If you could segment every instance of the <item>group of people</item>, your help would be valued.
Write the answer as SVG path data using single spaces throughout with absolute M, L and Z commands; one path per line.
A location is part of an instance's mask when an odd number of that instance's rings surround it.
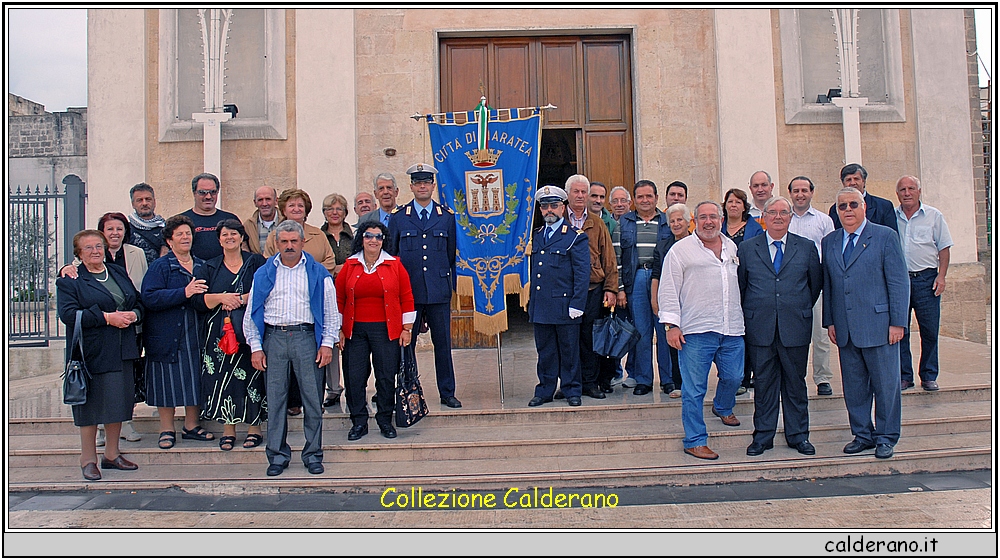
M 94 229 L 82 230 L 73 239 L 74 262 L 62 268 L 56 284 L 59 315 L 72 334 L 80 310 L 84 361 L 93 377 L 86 404 L 73 406 L 74 422 L 81 432 L 81 467 L 86 480 L 100 480 L 100 469 L 136 470 L 138 466 L 120 455 L 119 438 L 135 441 L 142 436 L 128 427 L 138 395 L 157 410 L 160 427 L 158 447 L 165 450 L 176 446 L 175 407 L 185 409 L 181 438 L 209 442 L 217 437 L 200 423 L 213 420 L 224 426 L 218 445 L 226 452 L 236 446 L 238 424 L 248 425 L 242 448 L 254 448 L 265 442 L 260 423 L 267 421 L 266 452 L 269 476 L 280 475 L 292 459 L 287 440 L 287 417 L 302 414 L 306 442 L 300 457 L 309 473 L 322 474 L 322 408 L 336 406 L 345 390 L 352 423 L 347 439 L 356 441 L 367 434 L 369 413 L 365 389 L 374 372 L 376 420 L 383 437 L 396 438 L 392 420 L 402 347 L 415 344 L 414 325 L 424 325 L 434 342 L 437 385 L 443 406 L 459 408 L 450 349 L 450 298 L 455 286 L 455 221 L 453 211 L 433 201 L 436 168 L 418 163 L 408 170 L 414 202 L 397 207 L 398 186 L 390 173 L 377 176 L 374 195 L 358 193 L 354 210 L 361 218 L 353 228 L 345 222 L 348 200 L 335 193 L 323 199 L 323 228 L 304 223 L 312 208 L 311 196 L 297 188 L 277 192 L 265 185 L 254 192 L 255 212 L 245 221 L 216 207 L 221 184 L 213 174 L 198 174 L 191 182 L 194 204 L 190 210 L 166 219 L 156 214 L 154 188 L 142 182 L 130 190 L 133 214 L 107 213 Z M 104 452 L 98 469 L 97 448 L 103 443 Z
M 666 188 L 666 211 L 659 211 L 657 185 L 641 179 L 631 192 L 572 175 L 563 188 L 545 185 L 534 194 L 544 225 L 534 232 L 528 255 L 531 277 L 528 311 L 538 353 L 538 383 L 529 407 L 564 398 L 570 406 L 581 406 L 583 396 L 602 400 L 619 385 L 640 396 L 653 392 L 653 347 L 662 392 L 681 401 L 685 453 L 712 460 L 702 409 L 712 362 L 720 377 L 711 411 L 728 426 L 740 425 L 733 411 L 736 395 L 754 387 L 754 438 L 746 453 L 757 456 L 773 446 L 779 403 L 785 410 L 785 441 L 804 455 L 816 453 L 809 440 L 805 368 L 811 342 L 817 394 L 830 396 L 829 341 L 839 345 L 846 403 L 855 440 L 844 449 L 849 454 L 876 447 L 877 457 L 889 457 L 900 433 L 900 390 L 914 386 L 907 332 L 910 310 L 915 309 L 923 343 L 918 373 L 924 390 L 937 390 L 937 331 L 951 239 L 940 212 L 920 202 L 919 180 L 905 176 L 896 184 L 900 207 L 865 192 L 866 170 L 852 163 L 841 171 L 842 188 L 828 216 L 810 206 L 816 186 L 806 176 L 788 183 L 789 197 L 775 196 L 769 174 L 754 172 L 748 190 L 730 189 L 722 201 L 687 206 L 687 185 L 677 180 Z M 313 204 L 306 191 L 262 186 L 254 192 L 255 212 L 244 221 L 216 207 L 221 183 L 208 172 L 192 178 L 193 208 L 167 219 L 156 214 L 154 188 L 142 182 L 131 189 L 132 214 L 109 213 L 73 238 L 75 261 L 62 269 L 56 286 L 60 317 L 72 333 L 80 310 L 85 362 L 93 377 L 86 404 L 73 407 L 74 423 L 81 428 L 81 467 L 87 480 L 101 479 L 97 453 L 99 435 L 106 434 L 101 469 L 137 469 L 119 451 L 119 439 L 141 437 L 127 426 L 140 392 L 160 417 L 159 448 L 176 446 L 175 409 L 185 408 L 181 439 L 216 440 L 201 421 L 222 423 L 221 450 L 234 449 L 238 424 L 247 424 L 244 449 L 264 444 L 261 423 L 267 421 L 267 476 L 279 476 L 290 463 L 287 416 L 303 415 L 303 465 L 312 474 L 323 473 L 322 414 L 345 394 L 352 425 L 346 437 L 353 442 L 367 435 L 370 415 L 365 387 L 375 374 L 375 421 L 383 437 L 396 438 L 392 420 L 402 348 L 416 343 L 414 328 L 431 334 L 440 403 L 459 409 L 451 350 L 451 301 L 456 282 L 456 221 L 453 211 L 433 199 L 437 169 L 424 163 L 408 168 L 413 201 L 400 207 L 395 178 L 386 172 L 375 177 L 373 193 L 359 192 L 353 200 L 358 223 L 347 225 L 348 201 L 336 193 L 323 198 L 321 229 L 305 223 Z M 640 334 L 625 363 L 592 352 L 593 322 L 616 308 L 630 317 Z
M 685 453 L 701 459 L 719 458 L 709 447 L 703 408 L 711 365 L 715 364 L 719 379 L 710 411 L 729 427 L 741 425 L 733 410 L 738 395 L 754 390 L 754 435 L 746 454 L 757 457 L 772 448 L 781 406 L 786 444 L 806 456 L 817 453 L 810 440 L 806 372 L 810 344 L 813 350 L 813 378 L 818 395 L 832 395 L 829 344 L 838 345 L 844 393 L 853 439 L 843 450 L 850 455 L 874 448 L 876 458 L 891 458 L 900 433 L 902 391 L 915 386 L 908 331 L 911 314 L 915 312 L 921 335 L 920 382 L 925 391 L 937 391 L 939 308 L 950 258 L 951 237 L 941 212 L 921 202 L 919 179 L 905 175 L 895 184 L 899 207 L 866 191 L 867 169 L 852 163 L 840 170 L 841 189 L 827 214 L 812 207 L 815 185 L 808 177 L 797 176 L 788 183 L 788 197 L 775 194 L 770 175 L 762 170 L 752 174 L 747 190 L 729 189 L 721 203 L 706 201 L 687 207 L 687 186 L 678 180 L 667 186 L 665 212 L 657 209 L 659 194 L 653 181 L 638 180 L 631 194 L 623 187 L 608 188 L 579 174 L 568 178 L 565 189 L 549 185 L 537 190 L 536 199 L 544 224 L 534 232 L 530 256 L 532 284 L 529 317 L 534 326 L 539 382 L 528 406 L 539 406 L 561 397 L 571 406 L 582 405 L 581 395 L 601 400 L 619 384 L 639 396 L 653 392 L 653 340 L 661 390 L 671 398 L 681 398 Z M 639 334 L 622 371 L 620 363 L 593 354 L 591 336 L 593 321 L 616 310 L 627 312 Z

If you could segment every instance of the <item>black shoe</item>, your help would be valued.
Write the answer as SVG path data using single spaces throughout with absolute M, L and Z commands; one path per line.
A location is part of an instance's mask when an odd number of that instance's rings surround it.
M 609 383 L 601 383 L 600 385 L 599 383 L 599 388 L 603 393 L 607 394 L 611 394 L 615 391 Z
M 816 451 L 815 447 L 808 440 L 804 440 L 796 444 L 789 444 L 788 447 L 795 449 L 799 453 L 805 455 L 815 455 Z
M 574 396 L 572 397 L 567 397 L 567 403 L 568 405 L 574 407 L 583 405 L 582 404 L 582 400 L 580 396 Z
M 454 395 L 449 397 L 441 397 L 441 404 L 443 404 L 450 408 L 462 408 L 462 404 Z
M 377 402 L 377 394 L 374 394 L 371 399 L 372 404 Z
M 529 401 L 528 406 L 531 407 L 536 407 L 546 403 L 551 403 L 553 399 L 544 399 L 540 397 L 535 396 Z
M 901 391 L 904 391 L 914 387 L 914 382 L 911 380 L 901 380 Z
M 922 389 L 925 391 L 938 391 L 939 387 L 938 383 L 932 380 L 930 381 L 925 381 L 921 383 Z
M 762 455 L 765 451 L 773 448 L 773 442 L 765 445 L 758 442 L 754 441 L 747 447 L 746 454 L 749 456 L 757 456 Z
M 397 433 L 395 429 L 392 425 L 380 425 L 379 428 L 380 431 L 383 436 L 388 439 L 392 439 L 397 437 Z
M 605 399 L 606 397 L 603 391 L 595 387 L 591 387 L 583 390 L 583 395 L 596 399 Z
M 637 384 L 633 391 L 633 395 L 644 395 L 648 394 L 652 392 L 652 386 L 641 384 Z
M 309 473 L 315 475 L 323 474 L 324 470 L 325 470 L 323 464 L 319 462 L 316 462 L 306 465 L 306 468 Z
M 829 396 L 833 394 L 832 388 L 830 384 L 825 382 L 817 384 L 817 394 L 823 396 Z
M 855 439 L 844 447 L 843 451 L 847 454 L 855 454 L 871 449 L 873 449 L 877 446 L 873 443 L 864 443 L 856 439 Z
M 887 444 L 879 444 L 876 446 L 875 457 L 879 459 L 887 459 L 892 457 L 894 453 L 894 446 Z
M 288 466 L 288 462 L 284 464 L 272 464 L 267 468 L 266 473 L 267 476 L 276 476 L 281 475 L 283 471 Z
M 557 389 L 559 390 L 556 390 L 553 396 L 554 399 L 559 400 L 565 399 L 565 397 L 561 389 Z
M 332 407 L 338 404 L 340 401 L 341 395 L 337 395 L 328 398 L 324 401 L 322 407 L 327 408 Z
M 348 435 L 348 440 L 351 441 L 359 440 L 359 439 L 368 434 L 368 428 L 367 424 L 359 424 L 352 427 Z
M 661 384 L 661 389 L 664 394 L 668 394 L 673 391 L 675 387 L 674 386 L 673 384 Z

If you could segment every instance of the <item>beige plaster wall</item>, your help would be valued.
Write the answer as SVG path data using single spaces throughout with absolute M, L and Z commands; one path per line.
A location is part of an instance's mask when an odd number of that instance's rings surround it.
M 295 55 L 295 10 L 286 10 L 286 111 L 289 137 L 285 140 L 224 140 L 221 146 L 222 168 L 222 208 L 245 218 L 253 212 L 253 191 L 264 183 L 279 190 L 296 186 Z M 158 124 L 158 32 L 159 28 L 158 9 L 146 9 L 146 49 L 147 57 L 145 75 L 148 86 L 146 92 L 146 140 L 147 182 L 156 189 L 157 212 L 167 217 L 191 208 L 193 201 L 190 185 L 191 178 L 203 171 L 203 148 L 201 142 L 159 142 L 157 136 Z M 310 216 L 310 223 L 321 223 L 322 217 L 318 207 L 324 194 L 317 191 L 310 194 L 316 207 Z

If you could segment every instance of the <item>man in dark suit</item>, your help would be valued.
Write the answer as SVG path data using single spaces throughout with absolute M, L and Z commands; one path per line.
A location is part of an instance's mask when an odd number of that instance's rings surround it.
M 546 225 L 534 231 L 530 250 L 530 297 L 528 306 L 529 320 L 533 325 L 535 343 L 538 356 L 537 367 L 538 383 L 528 406 L 535 407 L 552 401 L 558 379 L 569 406 L 581 406 L 582 379 L 579 348 L 581 319 L 587 302 L 591 263 L 587 234 L 571 225 L 564 217 L 567 195 L 563 189 L 553 186 L 544 186 L 537 191 L 536 199 Z
M 362 223 L 368 221 L 379 221 L 388 227 L 391 215 L 397 207 L 397 199 L 399 190 L 394 177 L 391 173 L 380 173 L 374 180 L 374 195 L 375 199 L 378 203 L 377 207 L 364 215 L 360 215 L 358 223 L 355 228 Z
M 769 199 L 763 206 L 762 213 L 767 233 L 747 240 L 739 246 L 737 275 L 742 298 L 742 305 L 746 326 L 746 351 L 755 375 L 753 441 L 747 449 L 747 455 L 756 456 L 773 447 L 773 439 L 776 432 L 780 402 L 783 411 L 785 438 L 788 445 L 804 455 L 815 455 L 815 447 L 809 442 L 808 397 L 805 379 L 809 345 L 811 340 L 812 309 L 822 289 L 823 273 L 817 249 L 812 241 L 788 232 L 791 216 L 791 202 L 780 196 Z
M 863 195 L 866 207 L 866 219 L 871 222 L 888 227 L 894 231 L 898 231 L 894 207 L 891 201 L 866 192 L 866 181 L 868 174 L 867 170 L 859 164 L 852 163 L 843 167 L 840 174 L 841 181 L 844 188 L 854 188 L 860 191 Z M 840 228 L 841 224 L 835 203 L 829 210 L 829 214 L 834 223 L 834 228 Z
M 451 408 L 461 408 L 462 404 L 455 396 L 455 377 L 451 351 L 451 297 L 456 285 L 456 221 L 452 210 L 432 200 L 437 170 L 428 164 L 418 163 L 407 169 L 414 198 L 410 203 L 394 210 L 389 221 L 392 249 L 401 260 L 410 277 L 416 310 L 416 326 L 426 322 L 429 327 L 434 348 L 436 378 L 441 403 Z M 418 337 L 414 336 L 410 344 L 414 346 Z
M 891 458 L 900 433 L 901 417 L 900 382 L 900 353 L 897 345 L 903 337 L 907 323 L 909 296 L 909 280 L 897 233 L 866 219 L 864 195 L 855 188 L 844 188 L 838 193 L 836 206 L 842 226 L 824 238 L 822 243 L 824 259 L 823 322 L 832 343 L 838 345 L 846 406 L 854 440 L 843 449 L 845 453 L 852 454 L 875 448 L 875 457 L 883 459 Z M 872 402 L 874 398 L 875 422 L 872 422 Z

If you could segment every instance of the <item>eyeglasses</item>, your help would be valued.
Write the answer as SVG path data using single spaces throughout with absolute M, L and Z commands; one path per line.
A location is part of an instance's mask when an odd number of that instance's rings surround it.
M 411 184 L 417 185 L 418 184 L 432 184 L 434 183 L 434 179 L 431 178 L 429 179 L 411 180 Z
M 837 204 L 838 211 L 846 211 L 849 207 L 852 209 L 858 209 L 861 203 L 855 200 L 855 201 L 846 202 Z
M 556 209 L 562 205 L 562 202 L 539 202 L 539 209 L 543 210 L 550 208 Z
M 195 194 L 202 197 L 206 197 L 213 196 L 217 195 L 218 191 L 218 190 L 214 189 L 212 190 L 197 190 L 196 189 Z
M 346 209 L 339 207 L 324 207 L 322 212 L 328 212 L 333 211 L 331 212 L 346 213 Z
M 81 252 L 91 252 L 96 251 L 103 252 L 106 247 L 102 244 L 98 244 L 96 245 L 89 245 L 81 247 Z
M 378 233 L 365 232 L 362 237 L 366 240 L 373 240 L 382 241 L 384 237 L 382 233 Z
M 716 221 L 714 220 L 719 220 L 720 218 L 718 214 L 709 214 L 707 215 L 698 215 L 697 218 L 698 221 L 704 221 L 711 220 Z
M 791 215 L 791 212 L 787 210 L 778 211 L 774 210 L 769 210 L 763 214 L 772 217 L 777 217 L 775 216 L 787 217 Z

